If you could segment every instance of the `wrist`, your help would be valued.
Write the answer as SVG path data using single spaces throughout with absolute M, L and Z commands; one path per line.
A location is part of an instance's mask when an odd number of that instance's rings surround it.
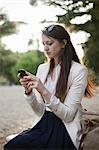
M 25 94 L 29 96 L 30 95 L 32 94 L 32 89 L 29 90 L 25 89 Z
M 41 94 L 45 100 L 46 101 L 50 101 L 51 95 L 51 93 L 47 90 L 45 90 L 47 89 L 43 90 L 42 94 Z

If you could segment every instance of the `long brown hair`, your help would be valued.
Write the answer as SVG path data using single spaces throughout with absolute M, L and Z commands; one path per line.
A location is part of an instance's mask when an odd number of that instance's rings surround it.
M 76 53 L 75 49 L 72 44 L 70 38 L 69 34 L 68 33 L 64 27 L 59 25 L 51 25 L 47 27 L 43 30 L 42 31 L 43 34 L 50 37 L 57 39 L 59 42 L 63 42 L 64 39 L 65 41 L 66 39 L 67 43 L 65 47 L 61 56 L 60 57 L 60 62 L 61 68 L 60 72 L 61 72 L 58 79 L 56 87 L 56 91 L 55 95 L 63 102 L 66 96 L 67 90 L 67 86 L 68 78 L 72 62 L 73 59 L 76 62 L 80 63 L 80 61 Z M 87 87 L 85 91 L 85 96 L 88 97 L 92 97 L 94 95 L 93 91 L 94 87 L 91 81 L 88 76 L 88 82 Z M 47 76 L 46 79 L 47 80 L 48 75 L 52 73 L 54 68 L 54 59 L 51 59 L 50 62 L 50 68 Z

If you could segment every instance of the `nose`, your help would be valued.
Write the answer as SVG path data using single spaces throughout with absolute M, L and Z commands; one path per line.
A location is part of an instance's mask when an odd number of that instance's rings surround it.
M 49 49 L 47 45 L 44 45 L 44 50 L 46 51 L 50 50 Z

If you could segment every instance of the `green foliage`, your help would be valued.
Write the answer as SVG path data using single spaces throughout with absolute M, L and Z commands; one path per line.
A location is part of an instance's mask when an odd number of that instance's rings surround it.
M 20 57 L 17 63 L 14 67 L 12 72 L 13 76 L 14 79 L 16 84 L 18 84 L 18 80 L 17 75 L 18 69 L 24 69 L 31 73 L 36 74 L 36 72 L 38 65 L 44 62 L 44 54 L 42 52 L 38 51 L 31 51 L 24 53 L 20 54 Z
M 5 36 L 12 35 L 10 34 L 16 33 L 17 29 L 16 31 L 18 25 L 21 24 L 26 24 L 23 22 L 18 22 L 12 21 L 14 22 L 9 21 L 8 15 L 6 14 L 4 9 L 2 8 L 0 8 L 0 84 L 4 84 L 8 83 L 6 84 L 10 83 L 11 84 L 15 82 L 15 81 L 12 74 L 12 70 L 16 63 L 17 63 L 18 59 L 18 57 L 19 57 L 17 53 L 13 53 L 12 51 L 8 50 L 6 50 L 5 46 L 2 42 L 1 44 L 1 38 Z
M 43 53 L 39 51 L 31 51 L 23 53 L 13 53 L 12 51 L 8 50 L 6 50 L 0 49 L 0 84 L 7 84 L 5 83 L 14 84 L 19 84 L 17 76 L 18 69 L 24 69 L 31 73 L 36 74 L 36 72 L 38 65 L 44 62 L 45 57 Z
M 18 61 L 17 56 L 16 54 L 11 54 L 7 56 L 6 60 L 7 64 L 6 62 L 5 67 L 4 73 L 3 73 L 6 78 L 7 78 L 11 85 L 12 84 L 14 83 L 14 79 L 12 75 L 12 71 L 15 65 Z
M 9 82 L 11 85 L 14 81 L 12 74 L 12 69 L 13 67 L 16 63 L 18 59 L 17 60 L 17 55 L 12 52 L 13 51 L 2 49 L 0 49 L 0 76 L 2 76 L 6 78 Z

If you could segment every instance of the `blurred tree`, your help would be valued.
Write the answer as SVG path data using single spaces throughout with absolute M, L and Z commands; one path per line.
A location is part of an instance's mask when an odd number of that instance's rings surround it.
M 6 55 L 7 56 L 10 52 L 8 49 L 8 51 L 4 51 L 5 47 L 3 44 L 1 45 L 0 46 L 0 76 L 3 72 L 4 67 L 3 63 Z
M 36 71 L 39 64 L 43 63 L 45 58 L 43 53 L 39 51 L 32 51 L 34 50 L 23 53 L 20 53 L 20 56 L 17 63 L 13 69 L 12 71 L 13 77 L 15 81 L 15 83 L 18 83 L 18 80 L 17 75 L 18 69 L 24 69 L 31 73 L 36 74 Z M 39 56 L 38 54 L 39 52 Z
M 99 83 L 99 61 L 98 63 L 99 55 L 99 44 L 98 40 L 99 36 L 99 29 L 98 31 L 99 23 L 99 0 L 65 0 L 67 1 L 61 0 L 42 0 L 41 2 L 44 4 L 50 5 L 54 5 L 55 7 L 59 7 L 64 10 L 64 14 L 62 15 L 57 15 L 58 21 L 60 23 L 62 23 L 66 25 L 66 27 L 68 27 L 70 31 L 77 31 L 81 30 L 86 32 L 89 33 L 90 33 L 90 37 L 89 37 L 87 42 L 82 44 L 83 47 L 85 52 L 84 61 L 85 63 L 93 73 L 94 74 L 95 74 L 97 82 Z M 30 4 L 33 5 L 38 3 L 38 1 L 32 0 L 30 0 Z M 77 23 L 73 23 L 73 20 L 74 18 L 79 20 L 79 22 Z M 81 24 L 80 20 L 80 18 L 82 22 L 83 21 Z M 85 17 L 86 19 L 86 20 L 84 19 Z
M 28 42 L 28 51 L 32 49 L 33 48 L 33 44 L 34 42 L 33 38 L 30 38 Z
M 6 78 L 7 80 L 7 82 L 8 80 L 10 84 L 14 83 L 14 80 L 12 74 L 12 69 L 17 62 L 18 60 L 17 54 L 12 52 L 13 51 L 8 50 L 4 50 L 6 49 L 2 46 L 0 46 L 0 76 L 2 76 Z
M 17 24 L 16 22 L 10 22 L 8 19 L 8 17 L 6 13 L 4 13 L 2 7 L 0 10 L 0 39 L 4 36 L 6 36 L 12 34 L 16 32 L 16 28 Z
M 22 69 L 21 68 L 26 70 L 34 74 L 36 74 L 36 70 L 39 64 L 43 63 L 45 58 L 44 54 L 42 53 L 44 52 L 36 51 L 29 51 L 24 53 L 20 53 L 16 52 L 16 53 L 9 50 L 3 50 L 1 46 L 0 48 L 0 74 L 1 78 L 2 76 L 6 78 L 8 82 L 7 83 L 9 82 L 9 84 L 18 84 L 18 80 L 17 75 L 18 69 Z M 2 83 L 1 80 L 0 82 Z
M 2 37 L 7 36 L 13 34 L 17 32 L 17 27 L 22 24 L 27 24 L 25 22 L 19 21 L 10 21 L 7 14 L 3 8 L 0 8 L 0 41 Z
M 15 63 L 16 62 L 13 57 L 13 53 L 9 50 L 6 50 L 6 49 L 5 45 L 1 42 L 1 38 L 8 35 L 12 34 L 16 32 L 16 23 L 14 22 L 10 22 L 8 19 L 8 17 L 3 8 L 1 8 L 0 11 L 0 76 L 2 76 L 8 80 L 9 80 L 10 84 L 11 83 L 13 79 L 12 80 L 11 70 Z M 12 58 L 11 56 L 12 54 Z
M 25 24 L 24 22 L 20 22 L 20 21 L 17 22 L 13 21 L 9 21 L 9 19 L 4 9 L 2 8 L 0 8 L 0 76 L 2 76 L 8 80 L 9 80 L 10 85 L 12 82 L 13 84 L 14 79 L 13 81 L 12 73 L 12 69 L 17 61 L 17 59 L 16 54 L 15 54 L 11 51 L 6 49 L 6 46 L 1 42 L 1 38 L 5 36 L 7 36 L 13 34 L 17 32 L 17 27 L 21 24 Z

